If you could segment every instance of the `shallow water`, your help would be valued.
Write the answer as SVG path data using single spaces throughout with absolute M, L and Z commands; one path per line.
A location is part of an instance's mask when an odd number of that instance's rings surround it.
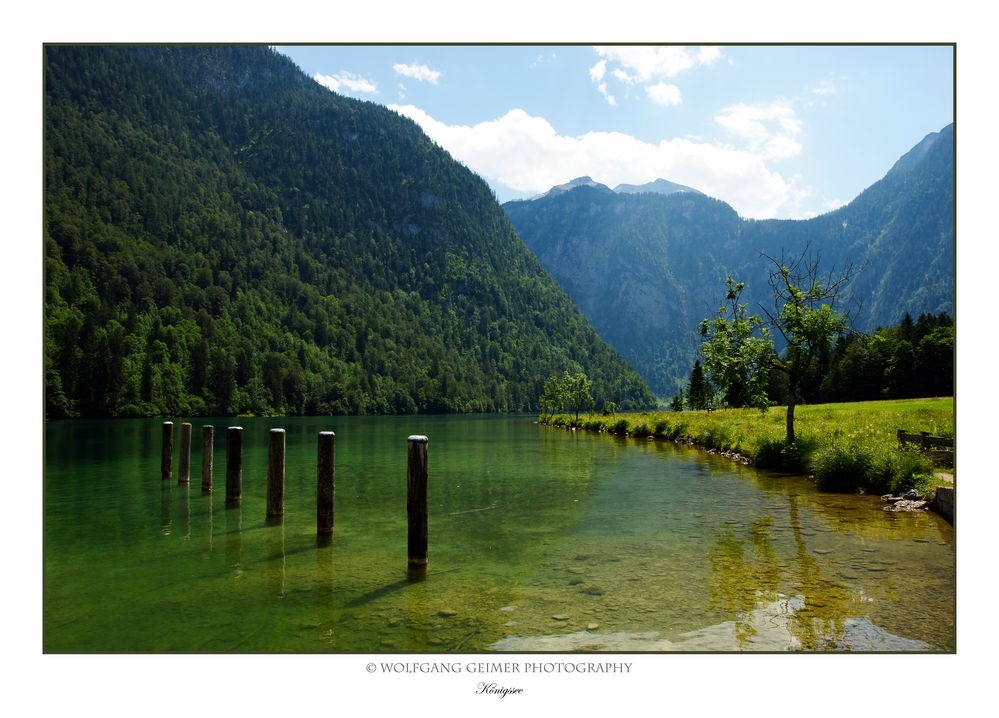
M 47 652 L 361 652 L 858 650 L 863 651 L 955 651 L 954 529 L 935 514 L 891 514 L 876 497 L 819 493 L 806 479 L 771 475 L 678 445 L 538 427 L 530 417 L 450 417 L 241 419 L 245 448 L 242 506 L 225 506 L 225 426 L 233 420 L 195 421 L 190 486 L 173 481 L 160 480 L 160 421 L 57 422 L 46 425 L 44 647 Z M 430 565 L 425 580 L 409 580 L 406 571 L 406 437 L 417 432 L 430 436 Z M 318 542 L 315 529 L 316 435 L 326 429 L 337 433 L 335 535 L 330 543 Z M 265 519 L 267 432 L 274 426 L 287 429 L 285 518 L 276 524 Z M 200 425 L 215 424 L 214 493 L 203 495 L 200 488 Z

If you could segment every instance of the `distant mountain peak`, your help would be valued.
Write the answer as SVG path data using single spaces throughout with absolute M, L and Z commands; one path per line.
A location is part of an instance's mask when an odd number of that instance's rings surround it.
M 582 186 L 586 186 L 611 191 L 609 187 L 595 181 L 589 176 L 580 176 L 566 183 L 554 186 L 546 192 L 531 198 L 534 199 L 539 199 L 550 196 L 561 194 Z
M 614 188 L 615 192 L 624 194 L 647 193 L 653 193 L 667 195 L 678 193 L 688 193 L 703 194 L 699 190 L 664 179 L 660 178 L 654 181 L 640 185 L 620 184 Z
M 667 195 L 681 193 L 704 194 L 698 190 L 660 178 L 642 185 L 624 184 L 619 184 L 612 190 L 607 186 L 594 180 L 589 176 L 584 175 L 562 184 L 554 186 L 548 191 L 530 198 L 534 200 L 562 194 L 580 187 L 590 187 L 620 194 L 654 193 L 654 194 Z
M 668 396 L 684 385 L 699 351 L 697 327 L 717 307 L 719 276 L 745 277 L 747 302 L 768 303 L 766 280 L 768 268 L 764 257 L 806 252 L 822 257 L 823 267 L 861 267 L 844 293 L 845 305 L 851 309 L 853 328 L 864 333 L 896 324 L 907 311 L 912 316 L 954 312 L 954 128 L 952 124 L 925 137 L 900 158 L 891 171 L 847 204 L 830 213 L 803 220 L 746 220 L 726 203 L 663 179 L 637 186 L 620 185 L 613 196 L 587 188 L 560 193 L 540 203 L 507 203 L 504 207 L 516 230 L 605 339 L 631 364 L 660 396 Z M 668 191 L 666 198 L 648 193 Z
M 887 176 L 898 176 L 907 174 L 918 166 L 933 149 L 942 141 L 953 145 L 954 139 L 954 127 L 952 122 L 938 132 L 929 133 L 917 144 L 900 158 L 897 161 L 889 171 Z

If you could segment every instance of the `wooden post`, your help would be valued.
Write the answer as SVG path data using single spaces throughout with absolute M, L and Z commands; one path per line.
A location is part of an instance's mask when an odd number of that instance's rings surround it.
M 905 441 L 905 433 L 903 429 L 897 429 L 896 433 L 898 442 L 899 442 L 900 446 L 904 447 L 906 442 Z
M 921 447 L 924 451 L 928 449 L 929 444 L 928 439 L 929 434 L 925 431 L 920 432 L 921 440 Z
M 317 533 L 321 535 L 329 535 L 333 533 L 334 525 L 335 460 L 335 433 L 331 431 L 319 432 L 318 441 L 317 478 Z
M 214 447 L 214 428 L 211 424 L 202 426 L 202 493 L 211 493 L 212 489 L 213 457 Z
M 163 480 L 169 480 L 172 476 L 173 429 L 173 422 L 168 421 L 162 423 L 162 445 L 161 474 Z
M 190 468 L 192 433 L 192 424 L 183 422 L 180 426 L 180 452 L 178 476 L 178 483 L 189 483 L 190 479 Z
M 274 428 L 269 431 L 267 505 L 266 514 L 268 518 L 282 517 L 284 513 L 283 501 L 284 497 L 285 463 L 285 430 L 281 428 Z
M 227 430 L 227 456 L 226 479 L 226 505 L 239 505 L 241 501 L 243 432 L 242 427 L 230 426 Z
M 428 502 L 427 498 L 428 478 L 427 448 L 428 440 L 427 436 L 413 435 L 408 438 L 407 504 L 408 522 L 408 563 L 410 567 L 425 567 L 428 563 Z

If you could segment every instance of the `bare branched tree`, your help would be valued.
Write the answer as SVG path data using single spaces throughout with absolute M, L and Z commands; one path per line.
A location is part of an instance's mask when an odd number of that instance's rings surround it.
M 829 346 L 833 339 L 845 330 L 849 322 L 849 314 L 841 309 L 843 291 L 854 275 L 852 265 L 839 269 L 833 266 L 824 272 L 820 271 L 820 257 L 818 253 L 811 254 L 807 245 L 800 255 L 790 258 L 783 252 L 778 257 L 762 254 L 770 262 L 769 281 L 773 302 L 773 308 L 761 306 L 770 327 L 783 338 L 786 346 L 783 356 L 773 354 L 773 368 L 785 374 L 788 380 L 788 392 L 786 426 L 786 440 L 789 445 L 795 441 L 794 417 L 795 407 L 801 397 L 801 382 L 818 354 Z
M 704 366 L 715 383 L 724 389 L 731 404 L 738 406 L 750 405 L 765 409 L 770 403 L 766 387 L 771 371 L 783 372 L 788 378 L 788 395 L 786 421 L 786 444 L 795 442 L 794 414 L 801 395 L 801 383 L 815 359 L 848 326 L 848 315 L 839 309 L 844 291 L 854 274 L 851 267 L 820 272 L 820 258 L 806 247 L 801 254 L 790 258 L 783 251 L 779 257 L 762 254 L 770 262 L 769 281 L 773 303 L 772 308 L 761 305 L 764 316 L 748 312 L 747 304 L 740 301 L 744 285 L 730 277 L 726 280 L 726 304 L 720 307 L 715 318 L 702 321 L 699 326 L 702 337 L 701 352 L 705 359 Z M 778 335 L 785 344 L 783 356 L 774 349 L 774 339 Z

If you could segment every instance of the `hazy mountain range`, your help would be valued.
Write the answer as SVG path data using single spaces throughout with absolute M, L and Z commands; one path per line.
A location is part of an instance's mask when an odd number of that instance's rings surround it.
M 805 220 L 743 220 L 728 204 L 664 179 L 638 187 L 622 186 L 612 189 L 583 177 L 533 199 L 508 202 L 503 207 L 518 232 L 605 339 L 627 359 L 662 397 L 676 392 L 698 355 L 697 325 L 722 303 L 724 278 L 730 274 L 747 285 L 744 296 L 752 305 L 769 304 L 766 257 L 809 255 L 820 258 L 820 268 L 837 271 L 851 266 L 856 275 L 843 296 L 855 329 L 865 331 L 898 322 L 906 314 L 954 312 L 954 131 L 953 124 L 927 136 L 895 164 L 886 175 L 847 205 L 825 215 Z

